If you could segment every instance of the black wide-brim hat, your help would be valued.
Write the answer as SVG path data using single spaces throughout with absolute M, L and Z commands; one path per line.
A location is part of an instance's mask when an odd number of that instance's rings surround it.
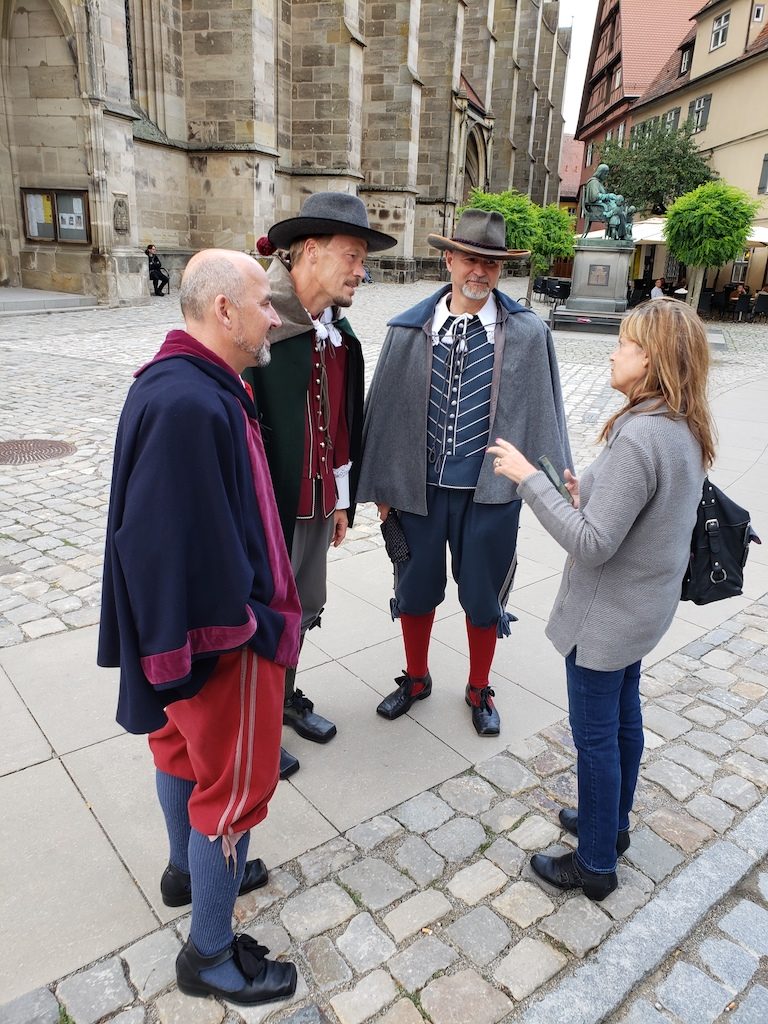
M 464 211 L 454 229 L 454 235 L 450 238 L 434 234 L 428 235 L 427 241 L 431 246 L 443 250 L 458 251 L 491 259 L 502 260 L 526 257 L 530 255 L 530 250 L 509 250 L 506 245 L 506 224 L 503 216 L 497 212 L 471 208 Z
M 356 196 L 339 192 L 320 192 L 307 197 L 298 216 L 278 222 L 268 231 L 268 239 L 276 248 L 287 249 L 295 241 L 303 238 L 320 236 L 347 235 L 358 237 L 367 242 L 369 252 L 383 251 L 397 245 L 397 239 L 382 232 L 370 228 L 365 204 Z

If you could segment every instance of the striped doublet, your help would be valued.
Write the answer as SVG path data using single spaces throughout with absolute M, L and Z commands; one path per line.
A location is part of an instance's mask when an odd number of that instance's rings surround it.
M 490 426 L 490 405 L 494 358 L 494 326 L 486 327 L 478 316 L 465 314 L 460 316 L 449 316 L 441 326 L 433 343 L 427 431 L 428 466 L 427 483 L 445 487 L 470 489 L 476 486 L 488 442 Z

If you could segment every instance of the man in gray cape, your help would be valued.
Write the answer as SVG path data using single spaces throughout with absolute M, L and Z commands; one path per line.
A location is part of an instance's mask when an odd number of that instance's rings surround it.
M 366 403 L 358 501 L 375 501 L 386 530 L 402 530 L 410 557 L 395 563 L 395 596 L 391 604 L 393 617 L 401 619 L 407 665 L 394 691 L 378 705 L 378 714 L 395 720 L 432 692 L 427 653 L 435 611 L 446 595 L 446 544 L 450 549 L 452 570 L 466 618 L 470 665 L 465 697 L 478 735 L 498 735 L 501 725 L 488 680 L 497 639 L 509 634 L 511 615 L 504 610 L 516 567 L 516 541 L 521 502 L 511 481 L 495 474 L 486 447 L 498 437 L 510 439 L 533 460 L 546 454 L 560 473 L 572 465 L 552 335 L 540 318 L 496 289 L 503 261 L 527 254 L 506 248 L 504 220 L 500 213 L 469 209 L 461 216 L 452 238 L 430 234 L 428 243 L 444 252 L 451 283 L 391 321 Z

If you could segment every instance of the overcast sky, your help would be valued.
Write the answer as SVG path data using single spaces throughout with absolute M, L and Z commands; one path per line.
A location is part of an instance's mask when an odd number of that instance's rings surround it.
M 598 4 L 598 0 L 560 0 L 560 24 L 564 26 L 572 26 L 573 29 L 564 103 L 565 131 L 573 134 L 576 126 Z

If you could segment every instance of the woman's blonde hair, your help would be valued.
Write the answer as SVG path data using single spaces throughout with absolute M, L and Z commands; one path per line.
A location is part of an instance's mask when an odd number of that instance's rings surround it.
M 707 383 L 710 359 L 706 330 L 699 316 L 684 302 L 670 298 L 659 298 L 642 303 L 627 315 L 621 324 L 621 336 L 638 344 L 648 358 L 648 366 L 644 377 L 631 391 L 624 406 L 606 422 L 598 439 L 605 440 L 618 417 L 645 401 L 652 401 L 657 408 L 665 403 L 674 416 L 685 418 L 691 431 L 701 446 L 704 467 L 712 466 L 715 454 L 715 431 L 707 396 Z

